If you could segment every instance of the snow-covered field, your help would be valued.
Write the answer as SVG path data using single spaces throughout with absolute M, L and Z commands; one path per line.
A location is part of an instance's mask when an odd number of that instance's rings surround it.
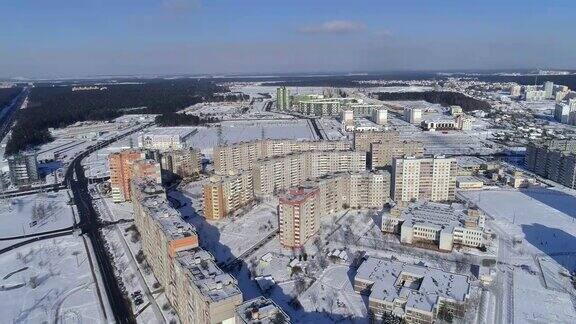
M 0 255 L 0 322 L 7 323 L 101 323 L 105 322 L 102 309 L 98 298 L 96 285 L 91 271 L 87 253 L 81 238 L 71 235 L 62 237 L 35 242 Z
M 501 235 L 523 241 L 508 250 L 502 261 L 507 263 L 512 272 L 513 315 L 515 322 L 554 323 L 576 323 L 576 314 L 572 300 L 576 293 L 566 274 L 576 269 L 576 222 L 576 197 L 565 192 L 550 188 L 535 187 L 518 191 L 509 189 L 460 192 L 466 199 L 476 204 L 493 219 L 490 224 Z
M 264 138 L 273 139 L 316 139 L 316 135 L 310 122 L 306 119 L 294 119 L 284 120 L 270 119 L 266 120 L 227 121 L 220 123 L 221 126 L 197 127 L 198 132 L 191 136 L 187 143 L 192 147 L 199 149 L 205 154 L 211 155 L 213 148 L 220 144 L 233 144 L 238 142 L 255 140 Z
M 68 203 L 70 199 L 66 190 L 62 190 L 58 192 L 41 193 L 18 197 L 8 198 L 3 199 L 0 203 L 0 234 L 0 238 L 5 238 L 38 233 L 65 228 L 73 225 L 76 213 Z

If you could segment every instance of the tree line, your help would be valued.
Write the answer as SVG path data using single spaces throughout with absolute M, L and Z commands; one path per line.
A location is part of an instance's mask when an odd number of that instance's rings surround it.
M 473 98 L 458 92 L 446 91 L 425 91 L 421 92 L 383 92 L 377 93 L 378 100 L 389 101 L 410 101 L 423 100 L 428 102 L 445 106 L 457 105 L 462 107 L 463 111 L 483 110 L 486 111 L 492 109 L 489 103 L 485 101 Z
M 16 113 L 12 134 L 7 144 L 6 151 L 7 155 L 13 154 L 32 146 L 44 144 L 54 140 L 47 129 L 64 127 L 80 121 L 95 120 L 110 120 L 125 114 L 169 114 L 164 119 L 168 122 L 176 117 L 171 114 L 186 107 L 200 102 L 213 100 L 214 93 L 230 91 L 210 81 L 201 79 L 181 79 L 163 80 L 155 79 L 153 80 L 138 80 L 139 83 L 121 84 L 106 84 L 104 90 L 72 91 L 72 87 L 52 84 L 40 84 L 31 89 L 28 107 Z

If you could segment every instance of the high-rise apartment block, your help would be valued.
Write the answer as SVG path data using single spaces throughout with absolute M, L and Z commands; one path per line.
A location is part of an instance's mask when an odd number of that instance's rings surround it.
M 277 191 L 284 190 L 298 185 L 309 179 L 317 178 L 331 173 L 342 172 L 358 172 L 366 170 L 366 156 L 364 152 L 348 151 L 310 151 L 308 152 L 296 153 L 257 161 L 254 165 L 252 172 L 254 183 L 254 194 L 261 196 L 270 195 Z
M 252 178 L 250 172 L 244 172 L 242 173 L 225 176 L 214 176 L 210 178 L 210 181 L 203 186 L 204 214 L 206 218 L 215 220 L 223 218 L 232 212 L 250 203 L 254 198 Z
M 412 124 L 419 124 L 422 120 L 422 110 L 419 108 L 406 107 L 404 110 L 404 119 L 408 122 Z
M 372 143 L 370 147 L 371 161 L 372 169 L 387 168 L 392 166 L 393 158 L 399 158 L 405 156 L 422 156 L 424 151 L 422 143 L 418 141 L 402 140 L 398 138 L 387 142 L 377 143 Z
M 280 241 L 283 246 L 288 247 L 297 247 L 301 246 L 318 231 L 319 225 L 319 213 L 317 209 L 317 201 L 318 189 L 314 188 L 296 188 L 288 191 L 288 193 L 280 197 L 278 209 L 280 233 Z
M 157 183 L 162 183 L 161 169 L 160 164 L 154 160 L 148 159 L 143 159 L 134 162 L 132 166 L 133 170 L 132 171 L 132 178 L 148 178 L 153 180 Z
M 251 170 L 254 164 L 257 160 L 286 155 L 293 153 L 311 151 L 329 151 L 350 150 L 350 143 L 344 140 L 330 141 L 310 141 L 283 139 L 278 140 L 274 139 L 268 139 L 249 142 L 245 142 L 224 146 L 219 146 L 214 148 L 214 168 L 216 173 L 224 175 L 233 172 Z
M 139 150 L 128 149 L 118 152 L 112 153 L 108 156 L 108 160 L 110 172 L 111 189 L 113 201 L 118 202 L 131 201 L 131 196 L 130 186 L 133 176 L 133 163 L 144 158 L 144 153 Z
M 383 171 L 376 172 L 363 172 L 355 173 L 349 172 L 329 174 L 314 181 L 308 181 L 299 186 L 289 189 L 287 193 L 280 196 L 279 211 L 280 240 L 284 246 L 297 247 L 303 244 L 317 232 L 320 217 L 349 208 L 369 208 L 382 209 L 389 198 L 390 186 L 390 173 Z
M 550 81 L 546 81 L 544 85 L 544 87 L 545 95 L 547 99 L 551 99 L 553 98 L 554 84 L 554 83 Z
M 529 143 L 527 147 L 526 160 L 526 168 L 540 176 L 544 177 L 576 190 L 576 139 L 567 139 L 563 140 L 557 139 L 536 143 Z
M 400 137 L 398 131 L 354 131 L 354 137 L 353 144 L 354 150 L 358 151 L 369 152 L 370 150 L 370 145 L 373 143 L 384 143 L 400 141 L 399 140 Z
M 131 187 L 135 224 L 142 237 L 142 249 L 151 268 L 164 290 L 166 297 L 178 315 L 181 323 L 187 324 L 204 323 L 234 323 L 236 316 L 236 307 L 242 303 L 243 297 L 234 278 L 220 269 L 211 254 L 199 247 L 198 237 L 195 227 L 183 221 L 178 212 L 169 205 L 162 187 L 150 179 L 135 179 Z
M 173 177 L 187 178 L 198 174 L 202 171 L 201 156 L 199 151 L 192 149 L 182 149 L 178 150 L 168 151 L 161 153 L 161 165 L 162 169 L 168 176 Z
M 510 88 L 510 96 L 513 97 L 520 97 L 521 93 L 521 89 L 522 89 L 520 85 L 512 85 Z
M 278 89 L 277 87 L 276 97 L 276 101 L 277 109 L 280 110 L 290 110 L 291 106 L 290 90 L 285 87 L 279 87 Z
M 38 174 L 37 156 L 35 152 L 21 152 L 21 153 L 7 157 L 8 163 L 10 180 L 13 185 L 18 186 L 22 186 L 29 185 L 40 180 L 39 173 Z
M 387 118 L 388 112 L 386 109 L 382 108 L 378 109 L 374 109 L 372 112 L 372 121 L 377 124 L 380 125 L 385 125 L 387 122 Z
M 569 105 L 564 103 L 556 103 L 555 108 L 554 115 L 554 119 L 557 121 L 561 123 L 566 124 L 570 123 L 570 117 L 571 109 Z
M 394 158 L 392 164 L 393 170 L 392 179 L 392 185 L 393 197 L 395 201 L 428 200 L 431 201 L 450 201 L 454 199 L 457 173 L 457 164 L 456 159 L 442 156 L 424 157 L 420 158 L 414 157 Z

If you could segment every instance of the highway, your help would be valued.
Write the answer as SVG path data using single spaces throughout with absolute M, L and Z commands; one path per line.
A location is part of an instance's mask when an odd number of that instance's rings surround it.
M 24 101 L 27 97 L 29 93 L 29 88 L 25 87 L 22 91 L 12 102 L 8 107 L 3 108 L 3 110 L 7 108 L 6 112 L 2 112 L 0 119 L 0 140 L 1 142 L 9 131 L 14 120 L 15 114 L 21 106 Z
M 104 240 L 99 230 L 101 225 L 92 203 L 92 198 L 88 190 L 88 180 L 85 176 L 83 167 L 81 163 L 83 159 L 92 153 L 120 139 L 151 125 L 150 122 L 128 132 L 90 147 L 85 151 L 78 155 L 71 163 L 65 175 L 65 180 L 72 192 L 80 217 L 79 227 L 82 229 L 82 233 L 88 236 L 92 245 L 101 274 L 103 282 L 116 322 L 121 323 L 136 323 L 129 301 L 124 296 L 119 286 L 114 273 L 114 268 L 104 244 Z

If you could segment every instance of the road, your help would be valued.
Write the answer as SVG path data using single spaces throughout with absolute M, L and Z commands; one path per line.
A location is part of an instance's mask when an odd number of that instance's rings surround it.
M 90 147 L 85 151 L 76 156 L 69 166 L 65 175 L 65 181 L 69 186 L 72 192 L 80 217 L 79 227 L 82 229 L 82 233 L 89 237 L 100 271 L 106 293 L 109 299 L 109 302 L 115 317 L 116 322 L 121 323 L 135 323 L 135 319 L 131 309 L 130 303 L 126 300 L 119 286 L 114 273 L 114 269 L 104 244 L 104 240 L 99 230 L 100 224 L 97 214 L 92 203 L 92 198 L 88 190 L 88 180 L 85 176 L 83 167 L 81 163 L 83 159 L 92 153 L 102 148 L 111 144 L 120 139 L 151 125 L 151 123 L 143 125 L 128 132 L 102 142 Z
M 3 113 L 2 117 L 0 117 L 0 140 L 1 142 L 9 131 L 14 120 L 15 113 L 21 106 L 24 101 L 27 97 L 29 93 L 29 88 L 25 87 L 22 91 L 13 101 L 8 107 L 3 109 L 7 109 L 6 113 Z
M 511 264 L 511 260 L 512 238 L 501 229 L 493 222 L 490 222 L 490 227 L 495 231 L 498 236 L 499 244 L 498 248 L 497 269 L 498 270 L 495 285 L 496 289 L 495 293 L 496 303 L 496 318 L 495 323 L 514 323 L 514 291 L 513 287 L 514 281 L 514 268 Z
M 130 249 L 121 230 L 117 224 L 111 226 L 113 226 L 117 236 L 119 237 L 124 249 L 125 253 L 129 256 L 129 260 L 131 264 L 132 269 L 134 269 L 137 275 L 140 286 L 144 290 L 143 292 L 147 297 L 149 304 L 152 308 L 158 322 L 166 321 L 155 298 L 152 294 L 145 279 L 141 272 L 141 270 L 136 261 L 133 254 Z M 113 215 L 106 200 L 102 197 L 100 191 L 97 189 L 98 197 L 104 208 L 105 213 L 107 214 L 108 218 L 111 222 L 115 222 L 116 220 Z

